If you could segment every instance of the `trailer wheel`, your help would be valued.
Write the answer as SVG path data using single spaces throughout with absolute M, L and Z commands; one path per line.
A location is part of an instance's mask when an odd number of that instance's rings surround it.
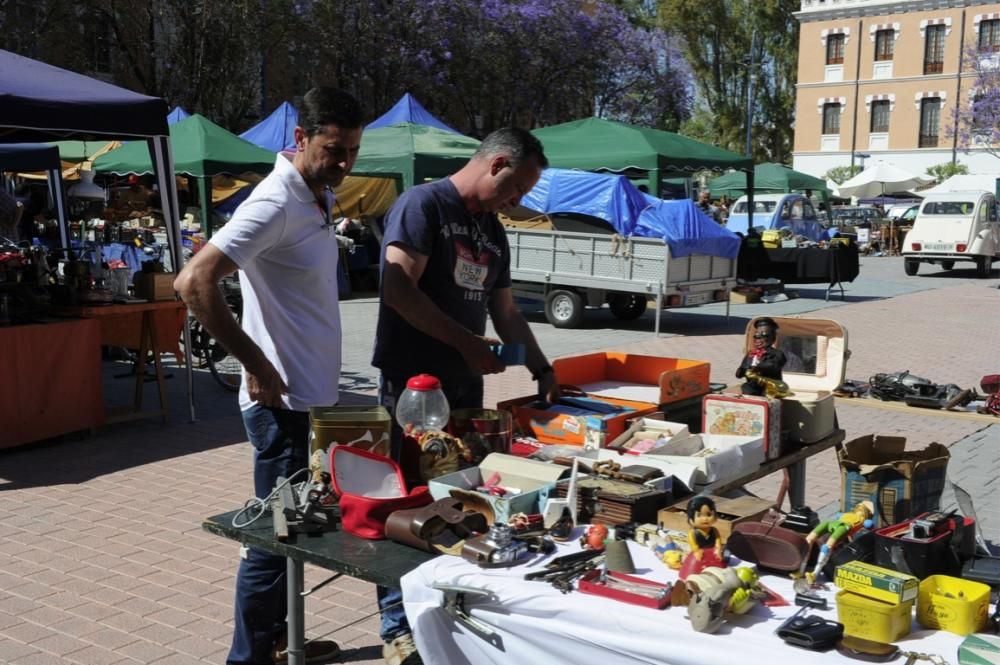
M 582 298 L 579 294 L 573 291 L 560 289 L 551 291 L 545 298 L 545 315 L 548 321 L 556 328 L 575 328 L 582 322 L 584 311 L 584 306 Z
M 609 307 L 614 316 L 620 320 L 634 320 L 641 316 L 647 309 L 647 300 L 644 296 L 637 294 L 620 293 L 610 294 L 608 301 Z
M 987 278 L 991 275 L 992 265 L 991 257 L 987 256 L 976 257 L 976 276 L 980 278 Z
M 940 264 L 943 270 L 950 270 L 954 268 L 955 262 L 954 260 L 942 260 Z
M 917 274 L 919 268 L 920 262 L 918 259 L 908 259 L 904 259 L 904 266 L 905 274 L 909 276 L 913 276 Z

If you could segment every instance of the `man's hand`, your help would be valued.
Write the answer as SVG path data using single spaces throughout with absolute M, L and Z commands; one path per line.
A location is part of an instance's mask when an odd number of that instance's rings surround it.
M 505 371 L 506 367 L 499 359 L 490 347 L 492 345 L 501 344 L 499 340 L 486 337 L 472 335 L 464 345 L 459 349 L 467 365 L 475 372 L 482 375 L 498 373 Z
M 251 372 L 249 368 L 245 368 L 247 389 L 250 399 L 266 407 L 275 407 L 279 408 L 283 407 L 282 396 L 288 392 L 287 386 L 271 362 L 265 358 L 260 368 L 255 372 Z
M 556 375 L 553 371 L 548 371 L 543 373 L 538 379 L 538 391 L 539 397 L 549 404 L 554 404 L 560 399 L 561 393 Z

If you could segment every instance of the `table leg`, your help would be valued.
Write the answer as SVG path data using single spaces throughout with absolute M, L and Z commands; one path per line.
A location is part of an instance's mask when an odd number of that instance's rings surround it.
M 148 350 L 147 341 L 149 337 L 150 315 L 150 311 L 143 311 L 141 318 L 140 333 L 140 343 L 137 357 L 135 363 L 136 383 L 133 404 L 133 413 L 137 413 L 141 412 L 143 398 L 145 375 L 145 367 L 146 357 Z
M 153 359 L 156 379 L 157 381 L 161 415 L 164 423 L 168 422 L 168 403 L 165 383 L 161 361 L 161 357 L 158 347 L 155 322 L 152 321 L 153 316 L 153 312 L 149 311 L 143 313 L 144 321 L 146 316 L 151 317 L 147 327 L 150 345 L 153 351 Z
M 304 587 L 304 565 L 302 561 L 287 557 L 287 626 L 288 632 L 287 643 L 288 661 L 289 665 L 305 665 L 304 644 L 304 598 L 302 594 Z
M 804 459 L 796 462 L 788 467 L 789 484 L 788 493 L 790 506 L 793 510 L 804 505 L 805 505 L 806 460 Z

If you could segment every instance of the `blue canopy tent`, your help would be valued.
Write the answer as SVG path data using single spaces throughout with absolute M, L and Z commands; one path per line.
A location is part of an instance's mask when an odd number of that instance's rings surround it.
M 190 115 L 182 106 L 177 106 L 172 110 L 171 110 L 167 116 L 167 121 L 169 125 L 171 125 L 181 120 L 187 119 Z
M 405 93 L 395 105 L 384 114 L 365 127 L 371 129 L 390 126 L 402 123 L 409 123 L 427 125 L 449 132 L 460 134 L 457 130 L 445 124 L 428 111 L 420 102 L 409 93 Z
M 178 200 L 166 117 L 168 110 L 164 99 L 144 95 L 0 49 L 0 142 L 18 143 L 67 139 L 86 140 L 145 139 L 154 163 L 169 242 L 172 267 L 178 271 L 183 262 Z M 194 420 L 192 363 L 190 330 L 184 322 L 185 357 L 190 418 Z
M 9 171 L 20 172 L 46 171 L 50 197 L 57 212 L 61 247 L 69 247 L 65 196 L 62 178 L 62 167 L 58 147 L 46 144 L 26 143 L 24 144 L 0 144 L 0 172 Z
M 294 130 L 298 123 L 298 112 L 289 102 L 283 102 L 270 115 L 259 123 L 239 135 L 242 139 L 273 152 L 295 150 Z
M 538 184 L 521 200 L 521 206 L 544 213 L 574 213 L 592 216 L 606 221 L 621 235 L 664 239 L 674 257 L 681 257 L 693 254 L 703 254 L 735 259 L 739 251 L 740 238 L 716 223 L 701 212 L 690 200 L 664 201 L 642 193 L 625 176 L 552 168 L 544 169 Z

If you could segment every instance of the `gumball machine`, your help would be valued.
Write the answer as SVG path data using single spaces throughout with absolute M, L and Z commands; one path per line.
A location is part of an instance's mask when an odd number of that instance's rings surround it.
M 470 461 L 470 452 L 462 441 L 444 431 L 450 419 L 450 409 L 439 380 L 432 375 L 422 374 L 409 378 L 406 388 L 397 401 L 395 415 L 405 437 L 416 443 L 420 450 L 419 461 L 419 471 L 421 479 L 426 481 L 458 470 L 462 461 Z
M 406 435 L 416 437 L 428 431 L 444 431 L 450 416 L 450 407 L 437 378 L 428 374 L 420 374 L 409 379 L 405 389 L 398 399 L 395 411 L 396 420 Z

